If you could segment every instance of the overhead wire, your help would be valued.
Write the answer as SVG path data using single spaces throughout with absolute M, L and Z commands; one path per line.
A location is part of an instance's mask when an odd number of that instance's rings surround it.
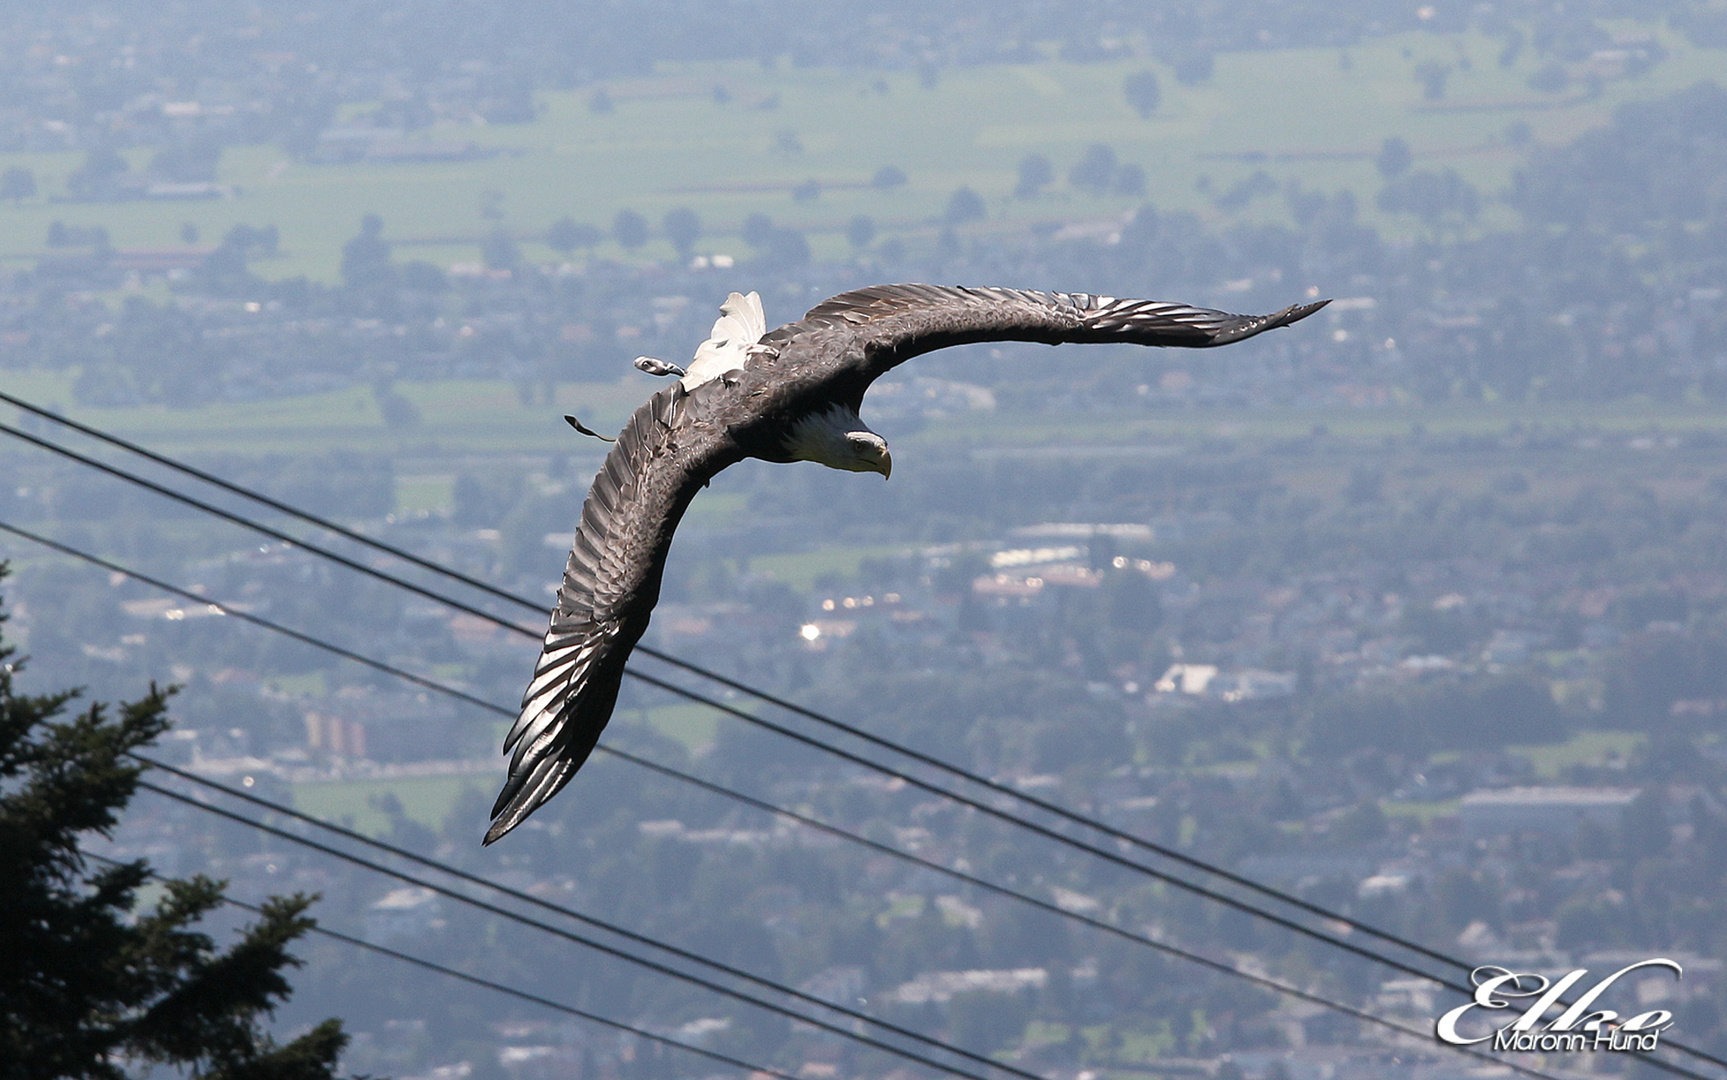
M 539 922 L 416 877 L 264 823 L 140 779 L 138 786 L 197 809 L 206 811 L 288 841 L 427 889 L 539 929 L 567 936 Z M 1240 972 L 1218 962 L 1209 960 L 1205 963 L 1216 970 L 1243 974 L 1262 986 L 1318 1004 L 1409 1037 L 1425 1040 L 1426 1032 L 1404 1026 L 1354 1007 L 1326 1000 L 1249 973 Z M 1556 1080 L 1550 1074 L 1464 1046 L 1443 1046 L 1539 1080 Z M 874 1042 L 874 1047 L 966 1078 L 977 1075 L 951 1066 L 944 1067 L 901 1049 Z M 1699 1074 L 1683 1070 L 1668 1070 L 1699 1080 L 1708 1080 Z M 819 1022 L 792 1013 L 801 1022 L 823 1027 Z M 999 1062 L 991 1063 L 1007 1071 L 1020 1072 Z M 740 997 L 736 992 L 722 990 L 727 996 Z M 666 974 L 679 975 L 674 969 L 667 969 Z M 854 1041 L 869 1041 L 853 1034 Z M 1651 1064 L 1662 1065 L 1659 1061 L 1648 1059 Z M 828 1027 L 831 1032 L 845 1030 Z M 745 996 L 753 1004 L 762 1004 Z
M 1403 947 L 1464 971 L 1472 967 L 1463 961 L 1167 847 L 943 761 L 657 650 L 639 646 L 637 650 L 785 709 L 1137 847 L 1151 851 L 1363 933 Z M 808 736 L 709 697 L 643 673 L 628 670 L 629 675 L 645 683 L 919 787 L 1035 833 L 1370 960 L 1468 994 L 1469 988 L 1398 960 L 1339 939 L 1228 896 L 1165 873 Z M 295 537 L 2 423 L 0 431 L 152 491 L 505 628 L 537 639 L 540 635 L 520 625 Z M 531 601 L 169 458 L 1 392 L 0 398 L 74 429 L 382 551 L 524 606 L 535 607 Z M 1727 1061 L 1673 1041 L 1672 1049 L 1727 1068 Z
M 686 949 L 511 887 L 499 885 L 446 862 L 425 857 L 400 846 L 369 837 L 357 831 L 182 769 L 148 756 L 134 753 L 135 759 L 164 772 L 254 804 L 259 807 L 302 822 L 461 880 L 561 915 L 632 942 L 657 949 L 683 960 L 787 996 L 806 1005 L 830 1010 L 858 1022 L 878 1027 L 894 1034 L 1028 1080 L 1048 1079 L 877 1017 Z M 800 1014 L 783 1012 L 802 1021 L 818 1023 Z M 586 938 L 577 943 L 598 947 Z M 744 999 L 761 1006 L 759 999 Z
M 354 571 L 518 633 L 538 639 L 539 633 L 484 610 L 397 577 L 321 546 L 184 493 L 4 423 L 0 423 L 0 432 L 30 443 L 40 448 L 210 515 L 305 551 Z
M 974 887 L 1025 903 L 1038 909 L 1268 990 L 1411 1037 L 1423 1034 L 1388 1019 L 1153 938 L 922 857 L 621 750 L 601 746 L 602 751 L 627 762 L 910 863 Z M 198 603 L 203 603 L 264 628 L 501 715 L 512 715 L 511 711 L 443 683 L 417 675 L 225 605 L 2 521 L 0 529 Z M 135 753 L 139 761 L 210 789 L 327 830 L 347 838 L 556 913 L 586 921 L 590 918 L 538 896 L 497 884 L 444 863 L 301 812 L 255 794 Z M 1678 1074 L 1703 1080 L 1700 1074 L 1670 1069 Z M 1521 1072 L 1529 1073 L 1514 1063 L 1505 1063 Z M 1475 1054 L 1493 1062 L 1501 1059 Z
M 625 674 L 637 681 L 725 713 L 750 724 L 960 804 L 1043 837 L 1313 939 L 1411 975 L 1434 980 L 1463 993 L 1468 989 L 1413 965 L 1341 939 L 1239 899 L 1157 869 L 945 787 L 660 678 L 627 667 Z M 508 620 L 291 535 L 0 422 L 0 431 L 82 464 L 327 559 L 361 573 L 539 641 L 541 635 Z M 859 732 L 862 737 L 917 759 L 940 761 L 829 718 L 823 722 Z M 1122 840 L 1145 848 L 1151 843 L 1064 810 L 1064 814 Z M 1026 796 L 1007 786 L 984 780 L 985 786 L 1024 801 Z M 969 776 L 967 771 L 942 762 L 942 771 Z M 1355 921 L 1336 915 L 1337 922 L 1355 928 Z M 1212 873 L 1230 874 L 1217 868 Z M 1198 862 L 1189 856 L 1183 861 Z
M 1239 899 L 1157 869 L 909 773 L 823 741 L 812 736 L 651 675 L 627 668 L 625 674 L 640 682 L 715 709 L 771 732 L 950 800 L 1059 843 L 1313 939 L 1408 974 L 1434 980 L 1466 994 L 1468 989 L 1413 965 L 1341 939 Z M 356 571 L 538 640 L 540 635 L 510 621 L 270 527 L 2 423 L 0 430 L 57 454 L 332 561 Z M 1013 789 L 1002 786 L 1001 790 L 1014 795 Z M 964 772 L 952 765 L 946 771 Z M 916 751 L 900 750 L 916 757 Z
M 182 769 L 142 754 L 133 754 L 136 759 L 159 770 L 291 818 L 472 884 L 572 919 L 634 943 L 661 950 L 677 958 L 784 995 L 801 1003 L 832 1011 L 860 1023 L 869 1024 L 898 1035 L 1029 1080 L 1046 1080 L 1039 1076 L 891 1022 L 661 940 L 511 887 L 500 885 L 444 861 L 433 859 L 318 817 Z
M 538 612 L 544 607 L 523 596 L 345 526 L 324 516 L 308 511 L 93 426 L 85 424 L 0 390 L 0 400 L 31 413 L 225 491 L 265 506 L 421 568 L 462 583 L 492 596 Z
M 985 1075 L 944 1062 L 768 1000 L 574 932 L 465 893 L 461 891 L 222 808 L 146 780 L 137 781 L 140 788 L 329 856 L 447 897 L 455 901 L 672 978 L 822 1030 L 834 1035 L 933 1069 L 972 1080 L 986 1080 Z M 1040 1076 L 985 1058 L 990 1067 L 1039 1080 Z M 939 1044 L 945 1051 L 969 1058 L 978 1056 L 946 1044 Z M 341 828 L 313 819 L 321 827 L 337 831 Z M 867 1022 L 885 1027 L 883 1022 L 863 1015 Z M 843 1008 L 823 1002 L 824 1006 L 844 1012 Z M 305 817 L 288 810 L 289 817 Z
M 640 642 L 634 651 L 885 749 L 1045 812 L 1335 923 L 1465 972 L 1474 966 L 1408 938 L 1361 921 L 1281 889 L 1259 882 L 1170 846 L 1155 842 L 887 738 Z M 544 611 L 544 604 L 350 528 L 91 425 L 77 421 L 1 390 L 0 400 L 105 443 L 343 537 L 354 542 L 537 613 Z M 537 637 L 530 629 L 481 614 L 498 625 Z M 456 608 L 470 614 L 480 614 L 469 608 Z M 305 548 L 305 541 L 288 540 Z M 450 603 L 449 598 L 440 596 L 439 602 Z
M 724 1064 L 784 1080 L 800 1080 L 791 1074 L 680 1040 L 625 1022 L 612 1019 L 493 980 L 478 976 L 314 923 L 309 929 L 311 933 L 379 955 L 572 1016 Z M 263 907 L 237 899 L 223 892 L 219 898 L 227 905 L 258 915 L 266 915 Z M 124 861 L 95 853 L 83 852 L 84 857 L 113 866 L 125 866 Z M 164 882 L 171 880 L 151 869 L 148 873 L 152 879 Z

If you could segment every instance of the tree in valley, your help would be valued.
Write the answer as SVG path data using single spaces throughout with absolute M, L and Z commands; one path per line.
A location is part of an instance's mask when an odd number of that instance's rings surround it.
M 84 839 L 112 834 L 146 767 L 131 756 L 168 728 L 167 693 L 154 687 L 139 700 L 114 708 L 94 703 L 69 716 L 76 692 L 24 695 L 14 685 L 21 662 L 0 640 L 0 909 L 8 913 L 0 922 L 0 1076 L 123 1079 L 163 1065 L 208 1080 L 328 1080 L 347 1039 L 339 1020 L 329 1019 L 289 1042 L 277 1042 L 262 1025 L 292 991 L 283 971 L 300 963 L 287 949 L 315 924 L 306 914 L 313 897 L 273 897 L 236 943 L 221 951 L 197 924 L 223 902 L 223 883 L 200 876 L 168 883 L 153 908 L 138 908 L 139 892 L 154 875 L 143 860 L 97 864 L 80 849 Z

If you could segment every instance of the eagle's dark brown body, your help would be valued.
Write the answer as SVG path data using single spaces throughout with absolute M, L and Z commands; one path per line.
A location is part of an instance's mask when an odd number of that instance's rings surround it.
M 716 473 L 748 456 L 779 463 L 796 459 L 787 435 L 809 417 L 840 406 L 855 415 L 871 382 L 898 364 L 933 349 L 981 341 L 1112 342 L 1191 347 L 1219 346 L 1300 320 L 1325 303 L 1293 306 L 1272 315 L 1250 317 L 1162 302 L 997 289 L 890 284 L 834 296 L 795 322 L 765 334 L 741 367 L 687 388 L 681 382 L 661 391 L 635 412 L 606 458 L 584 506 L 542 655 L 504 749 L 512 754 L 508 778 L 495 806 L 486 844 L 506 834 L 566 784 L 592 751 L 613 710 L 627 658 L 648 627 L 673 534 L 692 498 Z

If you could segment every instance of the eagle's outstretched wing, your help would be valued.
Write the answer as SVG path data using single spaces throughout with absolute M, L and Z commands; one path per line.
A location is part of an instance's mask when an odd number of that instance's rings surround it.
M 1157 346 L 1210 347 L 1232 343 L 1301 320 L 1330 301 L 1294 305 L 1269 315 L 1245 316 L 1172 302 L 1010 289 L 902 284 L 867 287 L 838 295 L 811 309 L 803 319 L 765 335 L 762 345 L 789 348 L 799 337 L 823 338 L 823 331 L 848 331 L 863 341 L 862 358 L 872 378 L 917 355 L 954 345 L 990 341 L 1024 341 L 1048 343 L 1122 343 Z
M 613 711 L 627 657 L 650 623 L 672 534 L 695 492 L 717 472 L 740 458 L 722 428 L 703 421 L 698 398 L 676 383 L 638 408 L 606 457 L 585 502 L 541 656 L 503 750 L 511 755 L 508 777 L 492 811 L 493 821 L 483 841 L 488 845 L 503 836 L 562 788 L 587 759 Z
M 586 502 L 539 663 L 504 748 L 512 760 L 484 842 L 497 841 L 562 788 L 590 755 L 613 710 L 628 656 L 648 626 L 674 530 L 695 493 L 720 470 L 749 454 L 785 462 L 786 424 L 844 403 L 854 411 L 871 379 L 914 356 L 948 346 L 982 341 L 1106 342 L 1195 347 L 1223 345 L 1305 318 L 1326 302 L 1296 305 L 1266 316 L 1241 316 L 1177 303 L 991 288 L 888 284 L 841 294 L 813 308 L 803 319 L 762 336 L 758 350 L 750 348 L 763 325 L 758 297 L 732 294 L 712 337 L 681 382 L 656 395 L 635 413 L 607 457 Z

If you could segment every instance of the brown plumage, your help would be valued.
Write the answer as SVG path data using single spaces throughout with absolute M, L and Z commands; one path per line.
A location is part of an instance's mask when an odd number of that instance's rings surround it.
M 494 806 L 485 844 L 500 838 L 561 789 L 587 759 L 613 711 L 627 658 L 649 625 L 673 532 L 693 497 L 717 472 L 749 456 L 771 461 L 816 460 L 836 468 L 888 472 L 886 444 L 856 418 L 865 392 L 877 377 L 914 356 L 948 346 L 985 341 L 1080 342 L 1206 347 L 1228 344 L 1305 318 L 1327 302 L 1297 305 L 1267 316 L 1241 316 L 1174 303 L 990 288 L 884 284 L 838 295 L 755 342 L 722 340 L 722 327 L 735 336 L 740 321 L 722 319 L 705 351 L 738 358 L 734 370 L 698 372 L 658 393 L 636 411 L 610 450 L 586 500 L 540 660 L 503 749 L 511 755 L 508 778 Z M 725 310 L 759 309 L 759 300 L 734 295 Z

